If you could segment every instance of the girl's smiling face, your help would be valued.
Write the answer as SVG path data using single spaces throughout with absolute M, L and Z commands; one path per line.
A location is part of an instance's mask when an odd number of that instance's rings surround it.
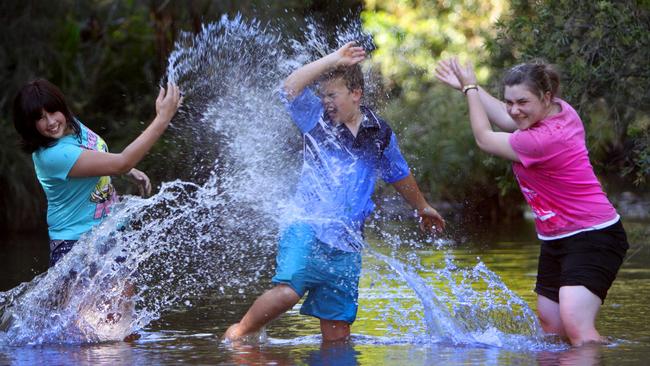
M 504 96 L 507 112 L 517 125 L 519 130 L 524 130 L 529 128 L 546 117 L 549 113 L 552 105 L 550 92 L 545 93 L 541 100 L 538 95 L 533 93 L 523 84 L 518 84 L 505 87 Z
M 46 111 L 47 110 L 42 110 L 41 118 L 36 121 L 36 129 L 42 136 L 54 139 L 58 139 L 62 137 L 66 134 L 68 125 L 64 114 L 60 111 L 56 111 L 51 113 Z

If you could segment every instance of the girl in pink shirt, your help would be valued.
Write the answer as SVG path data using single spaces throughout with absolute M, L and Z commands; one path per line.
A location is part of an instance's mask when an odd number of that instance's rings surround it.
M 522 192 L 534 215 L 537 235 L 542 240 L 535 291 L 538 295 L 538 314 L 544 331 L 567 337 L 573 345 L 604 341 L 595 328 L 595 318 L 620 267 L 629 245 L 618 214 L 605 195 L 589 161 L 582 121 L 573 108 L 558 96 L 559 76 L 549 65 L 538 63 L 521 64 L 510 69 L 504 77 L 504 102 L 499 101 L 477 85 L 476 77 L 471 64 L 460 65 L 455 58 L 439 62 L 435 76 L 445 84 L 464 92 L 468 101 L 471 126 L 477 145 L 486 152 L 512 161 L 514 172 Z M 497 125 L 503 132 L 493 131 L 490 123 Z

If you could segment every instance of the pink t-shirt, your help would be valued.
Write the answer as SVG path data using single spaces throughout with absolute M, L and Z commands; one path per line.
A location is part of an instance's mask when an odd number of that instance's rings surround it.
M 603 227 L 619 217 L 603 191 L 590 163 L 585 142 L 585 134 L 582 122 L 576 111 L 566 102 L 556 97 L 555 101 L 561 105 L 561 112 L 544 119 L 526 130 L 516 130 L 508 140 L 522 163 L 513 163 L 513 169 L 525 198 L 534 213 L 536 229 L 539 237 L 544 240 L 556 239 L 571 233 Z

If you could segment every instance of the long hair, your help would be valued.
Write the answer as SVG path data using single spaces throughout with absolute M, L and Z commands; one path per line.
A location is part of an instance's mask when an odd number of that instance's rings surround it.
M 22 150 L 28 153 L 32 153 L 40 148 L 53 146 L 57 139 L 46 137 L 40 134 L 36 128 L 36 122 L 41 118 L 43 110 L 50 113 L 61 112 L 65 117 L 67 125 L 71 127 L 75 135 L 80 136 L 81 132 L 81 128 L 79 124 L 72 114 L 66 102 L 63 94 L 58 87 L 44 79 L 38 79 L 24 85 L 19 91 L 14 99 L 13 108 L 13 119 L 14 127 L 21 137 L 21 146 Z

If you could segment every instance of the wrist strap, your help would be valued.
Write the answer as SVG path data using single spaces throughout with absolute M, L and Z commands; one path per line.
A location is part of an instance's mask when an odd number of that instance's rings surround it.
M 478 85 L 474 84 L 469 84 L 464 86 L 463 85 L 462 92 L 466 95 L 469 90 L 474 89 L 478 91 Z

